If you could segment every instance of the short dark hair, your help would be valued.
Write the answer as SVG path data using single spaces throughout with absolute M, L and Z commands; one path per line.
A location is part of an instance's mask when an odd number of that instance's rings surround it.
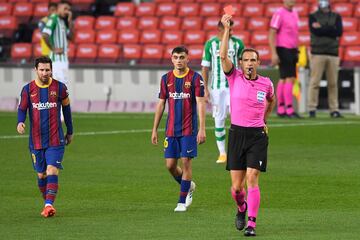
M 45 64 L 49 63 L 50 65 L 50 69 L 52 69 L 52 61 L 49 57 L 45 56 L 42 56 L 35 59 L 35 67 L 37 70 L 39 63 L 45 63 Z
M 224 29 L 224 25 L 222 24 L 221 19 L 218 23 L 218 28 Z M 230 26 L 232 27 L 234 23 L 233 20 L 230 19 Z
M 254 52 L 257 56 L 257 60 L 260 60 L 259 52 L 255 49 L 253 48 L 244 48 L 241 53 L 240 58 L 241 61 L 245 52 Z
M 50 2 L 48 5 L 48 9 L 52 8 L 50 7 L 55 7 L 56 8 L 58 4 L 55 2 Z
M 175 53 L 180 53 L 185 52 L 188 56 L 188 49 L 184 46 L 178 46 L 174 48 L 171 53 L 173 55 Z

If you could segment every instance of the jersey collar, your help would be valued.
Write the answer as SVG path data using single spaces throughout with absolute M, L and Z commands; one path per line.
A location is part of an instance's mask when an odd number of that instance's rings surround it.
M 186 68 L 185 73 L 181 75 L 176 74 L 175 70 L 173 70 L 173 73 L 176 78 L 182 78 L 186 76 L 189 72 L 189 68 Z
M 40 88 L 47 88 L 51 85 L 52 81 L 52 78 L 50 78 L 49 81 L 49 83 L 45 85 L 40 85 L 37 81 L 35 78 L 35 84 Z

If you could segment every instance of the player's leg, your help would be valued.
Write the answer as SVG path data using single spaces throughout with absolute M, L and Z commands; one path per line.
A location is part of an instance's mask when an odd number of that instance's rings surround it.
M 217 147 L 218 148 L 219 154 L 218 158 L 216 162 L 218 163 L 222 163 L 226 162 L 226 152 L 225 148 L 226 132 L 225 128 L 226 110 L 226 95 L 225 90 L 217 89 L 218 90 L 213 90 L 211 96 L 212 96 L 213 112 L 213 116 L 215 124 L 215 135 Z
M 248 167 L 246 177 L 248 194 L 247 198 L 248 210 L 248 222 L 247 227 L 244 233 L 247 236 L 255 236 L 256 219 L 258 214 L 258 212 L 260 205 L 260 190 L 258 185 L 258 181 L 260 173 L 261 172 L 257 169 L 249 168 Z
M 232 170 L 230 171 L 232 184 L 231 189 L 231 194 L 237 206 L 237 212 L 235 220 L 235 225 L 238 230 L 242 230 L 245 226 L 246 223 L 245 218 L 247 208 L 247 204 L 245 200 L 246 198 L 245 183 L 246 175 L 246 171 L 244 170 Z
M 327 60 L 326 73 L 326 77 L 328 81 L 328 103 L 330 111 L 330 116 L 336 118 L 342 117 L 343 116 L 339 113 L 338 94 L 338 75 L 339 61 L 339 57 L 333 56 L 326 56 Z
M 32 149 L 31 151 L 30 149 L 31 154 L 32 162 L 34 169 L 37 173 L 37 184 L 40 191 L 44 200 L 45 200 L 46 190 L 47 179 L 46 176 L 46 165 L 44 153 L 44 150 L 36 150 Z
M 300 116 L 295 112 L 293 104 L 293 87 L 296 77 L 296 66 L 298 57 L 297 49 L 286 49 L 287 54 L 286 55 L 284 67 L 285 75 L 284 95 L 286 110 L 286 115 L 291 118 L 300 118 Z
M 177 164 L 177 160 L 180 156 L 179 149 L 179 144 L 177 139 L 173 137 L 165 137 L 164 142 L 164 156 L 166 160 L 166 167 L 171 175 L 173 176 L 174 180 L 180 184 L 181 184 L 182 174 L 182 170 Z
M 284 54 L 283 52 L 283 48 L 276 48 L 276 50 L 280 60 L 279 66 L 279 70 L 280 78 L 277 84 L 276 90 L 277 104 L 277 115 L 280 117 L 285 117 L 286 114 L 285 110 L 285 97 L 284 92 L 285 80 L 284 76 L 285 76 L 283 63 L 282 59 Z

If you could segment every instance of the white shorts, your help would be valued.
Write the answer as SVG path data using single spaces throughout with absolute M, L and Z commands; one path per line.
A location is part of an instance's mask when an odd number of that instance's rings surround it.
M 65 62 L 55 61 L 52 64 L 52 74 L 53 78 L 63 83 L 67 86 L 68 86 L 69 82 L 69 62 Z
M 228 113 L 230 113 L 230 95 L 229 88 L 225 88 L 223 89 L 212 89 L 210 93 L 213 112 L 213 118 L 220 120 L 226 119 Z

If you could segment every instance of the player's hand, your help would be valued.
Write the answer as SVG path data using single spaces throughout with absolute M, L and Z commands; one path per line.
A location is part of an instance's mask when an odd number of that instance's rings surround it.
M 279 58 L 277 54 L 275 52 L 273 55 L 272 53 L 271 61 L 271 65 L 274 66 L 278 65 L 280 61 L 279 62 Z
M 73 137 L 72 133 L 70 136 L 70 134 L 66 134 L 65 137 L 65 144 L 68 145 L 72 142 L 73 138 Z
M 268 134 L 268 130 L 269 132 L 267 125 L 264 125 L 264 131 L 267 136 Z
M 197 143 L 200 144 L 205 143 L 206 138 L 206 134 L 205 129 L 200 129 L 197 135 Z
M 151 141 L 153 145 L 157 145 L 158 143 L 158 134 L 156 130 L 153 130 L 152 133 Z
M 19 122 L 17 126 L 17 132 L 20 134 L 24 134 L 25 132 L 25 127 L 26 127 L 24 123 L 23 122 Z
M 228 14 L 224 14 L 221 19 L 221 21 L 225 29 L 230 29 L 230 21 L 232 17 L 232 16 Z
M 70 11 L 69 10 L 67 19 L 69 24 L 72 22 L 72 12 Z
M 54 48 L 53 51 L 55 54 L 63 54 L 64 51 L 63 48 Z

